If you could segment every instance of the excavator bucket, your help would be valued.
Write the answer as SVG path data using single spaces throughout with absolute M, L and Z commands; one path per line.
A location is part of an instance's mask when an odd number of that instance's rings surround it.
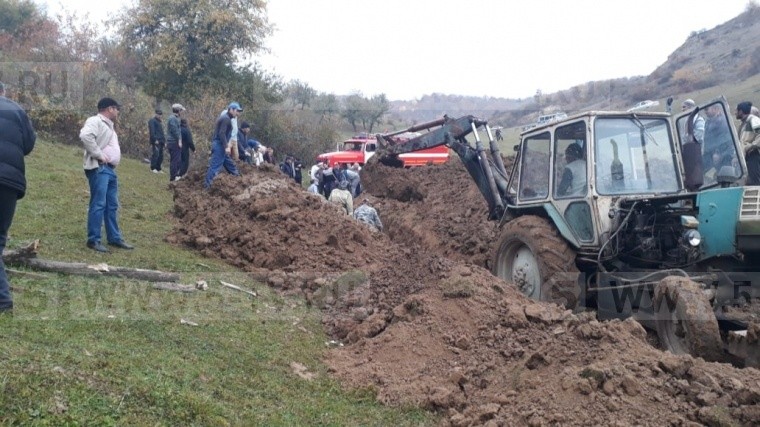
M 377 150 L 375 156 L 371 157 L 368 162 L 370 164 L 376 161 L 378 161 L 383 164 L 390 167 L 403 168 L 403 161 L 395 154 L 391 153 L 389 149 L 392 143 L 385 139 L 383 135 L 379 134 L 376 135 L 377 143 Z

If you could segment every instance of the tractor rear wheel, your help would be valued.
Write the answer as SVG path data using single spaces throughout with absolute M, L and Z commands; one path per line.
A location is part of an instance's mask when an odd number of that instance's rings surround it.
M 656 331 L 662 346 L 667 350 L 675 354 L 688 354 L 710 361 L 720 361 L 723 357 L 723 346 L 717 320 L 712 309 L 711 305 L 703 292 L 701 286 L 688 278 L 679 276 L 668 276 L 661 280 L 655 288 L 653 303 L 654 303 Z
M 572 309 L 576 308 L 582 293 L 578 278 L 579 271 L 575 263 L 576 253 L 559 234 L 551 222 L 539 216 L 525 215 L 510 221 L 503 227 L 492 261 L 493 274 L 516 285 L 521 292 L 532 299 L 550 302 Z

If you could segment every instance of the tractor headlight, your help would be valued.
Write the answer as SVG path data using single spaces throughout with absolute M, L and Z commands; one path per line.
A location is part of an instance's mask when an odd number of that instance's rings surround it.
M 690 246 L 695 247 L 699 246 L 701 242 L 702 237 L 698 230 L 691 229 L 684 232 L 684 239 Z

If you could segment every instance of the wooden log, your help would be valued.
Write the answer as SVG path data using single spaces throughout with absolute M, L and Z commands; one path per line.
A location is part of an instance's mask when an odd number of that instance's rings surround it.
M 5 264 L 19 265 L 44 271 L 87 276 L 111 276 L 128 278 L 153 282 L 178 282 L 180 274 L 153 270 L 110 266 L 104 263 L 96 264 L 75 263 L 47 260 L 36 258 L 40 240 L 35 241 L 25 247 L 14 250 L 3 251 L 3 260 Z
M 250 291 L 244 289 L 236 285 L 222 281 L 220 279 L 220 283 L 225 287 L 239 291 L 250 295 L 256 297 L 258 296 L 257 293 Z
M 36 257 L 39 246 L 39 240 L 35 240 L 30 244 L 25 247 L 13 250 L 4 250 L 2 254 L 4 263 L 7 264 L 13 264 L 15 265 L 20 264 L 20 260 L 32 258 Z
M 111 266 L 104 264 L 89 265 L 84 263 L 75 263 L 47 260 L 36 258 L 20 259 L 19 265 L 23 265 L 33 269 L 68 274 L 88 276 L 108 276 L 121 277 L 154 282 L 178 282 L 181 276 L 177 273 L 165 272 L 161 271 Z
M 198 291 L 197 287 L 190 285 L 185 285 L 176 283 L 168 282 L 156 282 L 151 286 L 155 289 L 171 291 L 187 293 L 192 293 Z

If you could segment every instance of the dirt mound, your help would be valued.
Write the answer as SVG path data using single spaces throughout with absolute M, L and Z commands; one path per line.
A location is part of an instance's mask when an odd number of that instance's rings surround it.
M 331 352 L 327 359 L 333 373 L 350 386 L 376 388 L 378 399 L 389 404 L 416 404 L 445 414 L 445 422 L 454 425 L 583 425 L 592 424 L 685 425 L 696 423 L 711 425 L 760 424 L 760 371 L 665 354 L 648 345 L 645 331 L 634 320 L 598 323 L 591 314 L 575 315 L 556 306 L 532 302 L 483 268 L 496 228 L 486 220 L 485 203 L 459 161 L 455 159 L 443 166 L 405 170 L 373 165 L 362 171 L 363 186 L 384 221 L 385 233 L 372 233 L 317 196 L 309 195 L 276 171 L 245 168 L 243 177 L 219 176 L 210 191 L 203 191 L 199 174 L 174 184 L 176 212 L 180 224 L 168 238 L 252 272 L 259 279 L 287 292 L 302 293 L 308 301 L 324 309 L 324 324 L 330 334 L 348 344 Z
M 485 202 L 470 176 L 457 158 L 445 164 L 433 167 L 406 169 L 391 168 L 378 163 L 371 164 L 363 171 L 362 184 L 366 191 L 379 199 L 375 206 L 382 214 L 387 233 L 394 242 L 401 245 L 420 245 L 436 253 L 457 260 L 469 261 L 484 266 L 490 255 L 490 246 L 496 237 L 497 229 L 495 223 L 487 221 L 488 210 Z
M 309 194 L 278 171 L 270 167 L 254 168 L 243 165 L 241 178 L 222 173 L 215 180 L 210 190 L 202 190 L 203 175 L 198 172 L 174 184 L 175 214 L 180 220 L 174 231 L 166 239 L 173 243 L 179 243 L 200 251 L 204 256 L 220 258 L 244 270 L 252 271 L 258 268 L 292 271 L 341 271 L 373 265 L 376 259 L 387 256 L 389 241 L 386 235 L 371 232 L 319 196 Z

